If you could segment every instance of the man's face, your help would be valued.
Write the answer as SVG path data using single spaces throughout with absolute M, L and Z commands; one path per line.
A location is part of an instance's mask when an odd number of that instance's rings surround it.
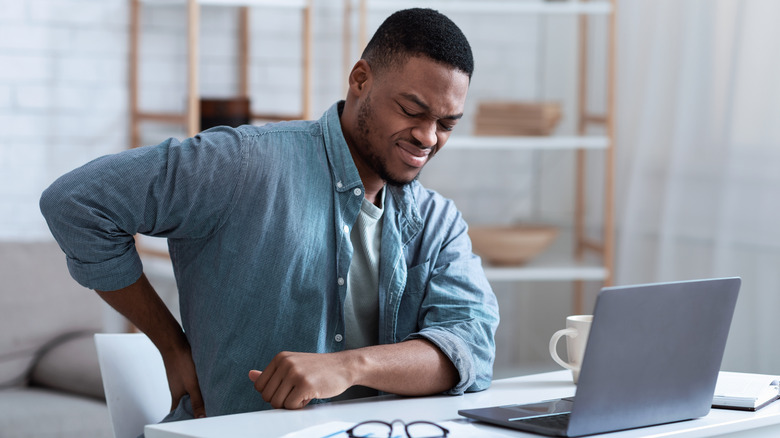
M 358 102 L 357 124 L 353 136 L 353 147 L 363 171 L 374 173 L 368 177 L 378 177 L 392 185 L 408 184 L 416 178 L 424 165 L 438 152 L 448 139 L 452 130 L 462 115 L 470 78 L 465 73 L 425 57 L 410 57 L 403 67 L 386 69 L 378 75 L 372 75 Z

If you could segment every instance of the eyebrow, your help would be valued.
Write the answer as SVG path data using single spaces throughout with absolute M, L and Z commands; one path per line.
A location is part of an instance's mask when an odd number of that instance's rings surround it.
M 422 108 L 425 112 L 432 113 L 431 108 L 417 97 L 416 95 L 408 93 L 402 93 L 400 95 L 406 99 L 411 101 Z M 461 119 L 463 117 L 463 113 L 459 113 L 461 114 L 448 115 L 440 117 L 440 119 L 457 120 Z

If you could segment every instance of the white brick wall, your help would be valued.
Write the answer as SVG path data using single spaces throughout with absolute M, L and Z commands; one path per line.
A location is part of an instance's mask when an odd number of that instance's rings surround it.
M 0 188 L 0 240 L 49 239 L 49 233 L 38 211 L 37 202 L 42 190 L 57 176 L 95 156 L 121 150 L 126 122 L 126 27 L 127 3 L 121 0 L 101 1 L 28 0 L 24 1 L 0 0 Z
M 0 0 L 0 201 L 0 240 L 49 239 L 49 234 L 38 211 L 37 200 L 42 190 L 59 175 L 99 155 L 116 152 L 128 147 L 127 82 L 128 26 L 129 1 L 121 0 Z M 557 193 L 560 176 L 541 178 L 535 168 L 544 164 L 570 175 L 569 158 L 522 152 L 444 151 L 424 173 L 423 182 L 456 200 L 468 219 L 481 223 L 518 221 L 540 214 L 540 209 L 551 213 L 556 221 L 570 214 L 570 198 Z M 549 71 L 551 60 L 536 56 L 552 26 L 530 16 L 452 13 L 451 17 L 460 25 L 472 43 L 477 61 L 466 112 L 474 112 L 480 99 L 530 99 L 562 93 L 560 85 L 548 83 L 550 72 L 542 72 L 539 62 L 545 62 Z M 299 89 L 301 73 L 301 14 L 298 10 L 262 8 L 251 11 L 251 89 L 255 111 L 299 112 L 301 108 Z M 144 6 L 141 15 L 140 105 L 146 110 L 175 112 L 184 110 L 186 82 L 186 20 L 182 5 Z M 200 89 L 203 96 L 222 97 L 234 95 L 237 87 L 237 9 L 208 6 L 202 8 Z M 314 62 L 313 109 L 315 117 L 344 95 L 341 33 L 343 16 L 339 2 L 318 1 L 314 15 Z M 144 123 L 142 144 L 154 144 L 169 136 L 183 136 L 182 127 Z M 372 11 L 369 16 L 369 33 L 381 23 L 388 11 Z M 466 116 L 455 133 L 469 133 L 474 126 Z M 558 76 L 572 68 L 554 68 Z

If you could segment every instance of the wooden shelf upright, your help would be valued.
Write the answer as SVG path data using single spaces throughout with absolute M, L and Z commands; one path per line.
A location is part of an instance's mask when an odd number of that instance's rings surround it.
M 312 0 L 130 0 L 129 77 L 130 99 L 130 147 L 140 146 L 140 123 L 147 121 L 185 125 L 187 136 L 193 136 L 200 132 L 199 54 L 199 35 L 202 5 L 239 7 L 238 30 L 239 52 L 238 85 L 238 96 L 249 97 L 250 92 L 249 63 L 250 43 L 250 7 L 268 7 L 301 9 L 302 15 L 302 55 L 301 104 L 301 114 L 252 113 L 250 118 L 273 121 L 311 118 L 312 66 Z M 185 113 L 164 113 L 145 111 L 140 108 L 138 96 L 140 88 L 139 79 L 139 66 L 140 62 L 139 41 L 141 36 L 140 23 L 141 5 L 154 6 L 173 4 L 186 6 L 187 31 L 187 101 Z

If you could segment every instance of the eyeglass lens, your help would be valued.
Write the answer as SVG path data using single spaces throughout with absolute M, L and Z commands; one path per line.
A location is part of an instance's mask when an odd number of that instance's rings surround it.
M 381 422 L 365 422 L 354 427 L 351 431 L 351 437 L 359 438 L 376 437 L 395 437 L 392 434 L 392 426 L 389 424 Z
M 406 428 L 407 433 L 410 438 L 433 438 L 446 437 L 445 430 L 433 423 L 427 422 L 412 422 L 407 425 Z

